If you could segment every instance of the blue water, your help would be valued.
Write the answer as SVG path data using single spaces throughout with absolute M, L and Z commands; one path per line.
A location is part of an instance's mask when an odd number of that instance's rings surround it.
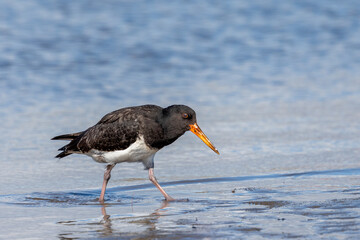
M 281 1 L 277 0 L 261 1 L 87 1 L 39 0 L 19 1 L 1 0 L 0 5 L 0 184 L 1 238 L 11 239 L 96 238 L 132 238 L 137 236 L 145 238 L 232 238 L 261 239 L 296 238 L 357 239 L 360 233 L 359 173 L 360 135 L 360 6 L 357 1 L 309 1 Z M 102 180 L 103 166 L 84 156 L 72 156 L 60 161 L 53 158 L 61 143 L 48 140 L 55 135 L 83 130 L 95 123 L 106 113 L 122 107 L 149 103 L 164 106 L 179 103 L 191 106 L 198 113 L 198 123 L 222 155 L 217 156 L 189 132 L 155 156 L 155 174 L 173 197 L 190 200 L 163 206 L 161 194 L 148 184 L 147 174 L 139 164 L 123 164 L 116 167 L 109 185 L 108 206 L 100 206 L 96 201 Z M 19 226 L 24 226 L 25 231 L 19 231 Z
M 104 102 L 109 105 L 124 106 L 153 102 L 166 105 L 175 101 L 193 105 L 207 105 L 220 107 L 226 104 L 235 105 L 254 102 L 291 101 L 327 101 L 352 97 L 358 97 L 360 86 L 358 65 L 360 61 L 360 25 L 359 21 L 360 7 L 355 0 L 342 3 L 335 1 L 253 1 L 244 4 L 237 1 L 195 3 L 179 1 L 166 2 L 126 1 L 29 1 L 25 2 L 1 1 L 0 45 L 1 87 L 2 91 L 1 105 L 24 111 L 40 101 L 69 105 L 81 105 L 93 102 Z

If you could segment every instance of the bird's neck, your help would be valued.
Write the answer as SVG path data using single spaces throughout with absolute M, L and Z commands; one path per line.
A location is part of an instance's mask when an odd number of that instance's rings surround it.
M 162 136 L 152 143 L 152 147 L 153 146 L 159 149 L 172 143 L 185 133 L 185 131 L 179 129 L 171 120 L 165 117 L 161 119 L 160 124 L 163 130 L 162 132 Z

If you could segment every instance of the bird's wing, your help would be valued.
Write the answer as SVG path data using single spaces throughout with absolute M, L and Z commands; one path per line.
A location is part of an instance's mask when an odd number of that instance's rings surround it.
M 139 124 L 136 124 L 136 122 L 130 122 L 125 120 L 108 123 L 100 123 L 88 129 L 78 141 L 77 140 L 76 148 L 82 152 L 86 152 L 90 150 L 90 149 L 94 149 L 102 151 L 106 151 L 121 150 L 128 148 L 131 144 L 135 142 L 138 136 L 139 132 Z
M 97 124 L 83 132 L 68 144 L 58 150 L 64 151 L 57 156 L 62 157 L 72 153 L 85 153 L 92 149 L 103 151 L 123 150 L 127 148 L 136 141 L 139 136 L 142 135 L 147 139 L 153 134 L 145 130 L 140 131 L 140 129 L 148 129 L 148 125 L 157 124 L 160 129 L 160 127 L 152 118 L 148 118 L 145 113 L 150 109 L 155 108 L 149 105 L 150 106 L 134 107 L 124 108 L 112 112 L 105 115 Z M 159 111 L 161 111 L 161 107 L 157 107 Z M 148 114 L 154 114 L 151 110 Z
M 102 117 L 100 121 L 97 124 L 97 125 L 100 124 L 112 123 L 119 120 L 121 118 L 123 118 L 123 112 L 126 112 L 126 109 L 120 109 L 109 113 Z

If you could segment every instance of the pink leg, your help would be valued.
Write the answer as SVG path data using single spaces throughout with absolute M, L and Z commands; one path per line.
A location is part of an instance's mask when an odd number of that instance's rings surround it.
M 110 178 L 111 178 L 111 171 L 115 165 L 116 164 L 110 164 L 106 166 L 106 170 L 105 170 L 103 183 L 101 193 L 100 195 L 99 202 L 103 203 L 104 201 L 104 197 L 106 189 L 106 187 Z
M 168 195 L 159 184 L 156 179 L 154 175 L 153 168 L 150 168 L 149 171 L 149 178 L 152 183 L 156 186 L 163 195 L 165 197 L 166 201 L 174 201 L 175 199 Z

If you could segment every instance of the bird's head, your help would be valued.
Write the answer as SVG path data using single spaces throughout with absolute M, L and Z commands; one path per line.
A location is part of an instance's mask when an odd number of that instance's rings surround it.
M 216 153 L 219 154 L 218 150 L 216 149 L 197 124 L 195 111 L 189 107 L 184 105 L 173 105 L 163 109 L 163 114 L 165 118 L 166 131 L 168 131 L 168 134 L 177 134 L 180 136 L 189 130 L 199 137 L 202 141 Z

